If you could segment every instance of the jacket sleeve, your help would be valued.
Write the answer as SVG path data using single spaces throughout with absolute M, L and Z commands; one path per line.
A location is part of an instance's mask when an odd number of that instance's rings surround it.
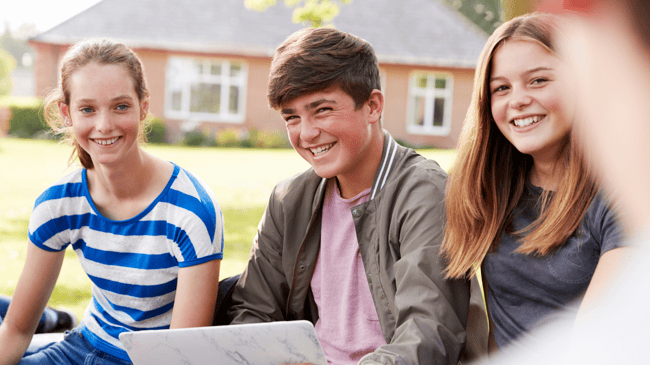
M 385 187 L 382 194 L 393 194 L 391 205 L 380 209 L 391 209 L 384 214 L 390 214 L 388 238 L 397 258 L 393 268 L 396 288 L 391 310 L 395 318 L 395 332 L 388 343 L 362 358 L 359 364 L 456 364 L 465 345 L 470 293 L 469 280 L 444 280 L 444 263 L 439 254 L 443 235 L 445 216 L 444 193 L 446 174 L 439 169 L 419 168 L 414 173 L 392 182 L 399 185 Z
M 288 294 L 288 285 L 282 269 L 282 256 L 283 238 L 278 227 L 282 227 L 282 214 L 272 214 L 281 210 L 277 209 L 276 193 L 275 188 L 268 205 L 258 226 L 258 231 L 253 243 L 247 267 L 242 274 L 234 289 L 232 298 L 233 304 L 228 312 L 233 324 L 279 321 L 285 320 L 283 312 Z

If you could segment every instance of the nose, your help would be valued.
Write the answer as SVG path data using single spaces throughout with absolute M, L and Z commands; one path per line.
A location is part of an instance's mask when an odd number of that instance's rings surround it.
M 312 119 L 308 117 L 305 118 L 302 118 L 300 125 L 301 130 L 300 131 L 300 139 L 306 142 L 310 142 L 320 135 L 320 130 Z
M 102 112 L 98 113 L 97 118 L 95 124 L 95 129 L 99 132 L 106 133 L 111 131 L 113 126 L 113 124 L 111 118 L 110 113 L 105 112 Z
M 510 101 L 510 106 L 515 109 L 520 109 L 525 106 L 529 105 L 532 101 L 532 98 L 526 90 L 522 88 L 513 88 Z

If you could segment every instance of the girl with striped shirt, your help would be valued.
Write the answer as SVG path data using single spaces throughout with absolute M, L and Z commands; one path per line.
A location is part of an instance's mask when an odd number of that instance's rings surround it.
M 112 364 L 129 364 L 130 360 L 118 339 L 121 332 L 211 325 L 216 299 L 223 245 L 223 224 L 221 212 L 211 191 L 204 181 L 179 166 L 151 155 L 142 149 L 143 125 L 148 112 L 149 101 L 141 64 L 135 54 L 124 45 L 105 40 L 91 40 L 75 44 L 62 59 L 60 88 L 49 95 L 45 105 L 46 120 L 55 132 L 63 133 L 73 147 L 72 159 L 77 157 L 83 167 L 62 178 L 37 198 L 30 220 L 27 259 L 9 309 L 0 329 L 0 364 L 39 364 L 43 363 L 74 364 L 93 363 L 93 357 Z M 92 298 L 80 324 L 61 341 L 28 356 L 23 356 L 57 279 L 68 245 L 74 250 L 92 283 Z

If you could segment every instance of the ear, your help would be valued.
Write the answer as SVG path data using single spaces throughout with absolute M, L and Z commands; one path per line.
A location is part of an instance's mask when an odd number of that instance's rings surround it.
M 371 93 L 370 97 L 366 104 L 370 107 L 369 118 L 369 123 L 377 123 L 381 118 L 383 110 L 384 102 L 384 97 L 380 90 L 374 89 Z
M 149 110 L 149 101 L 148 97 L 146 98 L 140 102 L 140 121 L 143 121 L 147 117 Z
M 72 121 L 70 116 L 69 107 L 68 105 L 62 102 L 57 103 L 59 111 L 62 116 L 65 125 L 69 127 L 73 126 L 72 125 Z

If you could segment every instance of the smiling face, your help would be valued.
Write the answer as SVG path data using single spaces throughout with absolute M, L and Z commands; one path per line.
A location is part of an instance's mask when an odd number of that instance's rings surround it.
M 70 105 L 60 104 L 60 110 L 66 124 L 72 126 L 76 139 L 81 147 L 90 155 L 94 165 L 110 165 L 124 160 L 125 157 L 135 156 L 138 151 L 138 139 L 140 131 L 140 123 L 146 116 L 148 105 L 148 100 L 139 101 L 134 86 L 132 78 L 124 67 L 120 65 L 100 65 L 96 63 L 91 63 L 82 67 L 71 76 L 69 85 L 70 91 Z
M 353 99 L 339 88 L 318 92 L 301 96 L 281 105 L 281 116 L 285 119 L 288 136 L 293 147 L 314 169 L 319 176 L 326 178 L 337 177 L 342 196 L 360 192 L 371 186 L 380 159 L 383 146 L 383 134 L 378 123 L 383 105 L 383 96 L 378 90 L 374 90 L 369 100 L 357 109 Z
M 509 40 L 499 45 L 492 58 L 492 71 L 489 77 L 489 85 L 492 115 L 497 126 L 503 135 L 522 153 L 531 155 L 535 161 L 553 161 L 557 158 L 564 139 L 569 135 L 574 112 L 565 102 L 562 83 L 558 77 L 562 72 L 563 65 L 557 57 L 537 42 L 524 40 Z

